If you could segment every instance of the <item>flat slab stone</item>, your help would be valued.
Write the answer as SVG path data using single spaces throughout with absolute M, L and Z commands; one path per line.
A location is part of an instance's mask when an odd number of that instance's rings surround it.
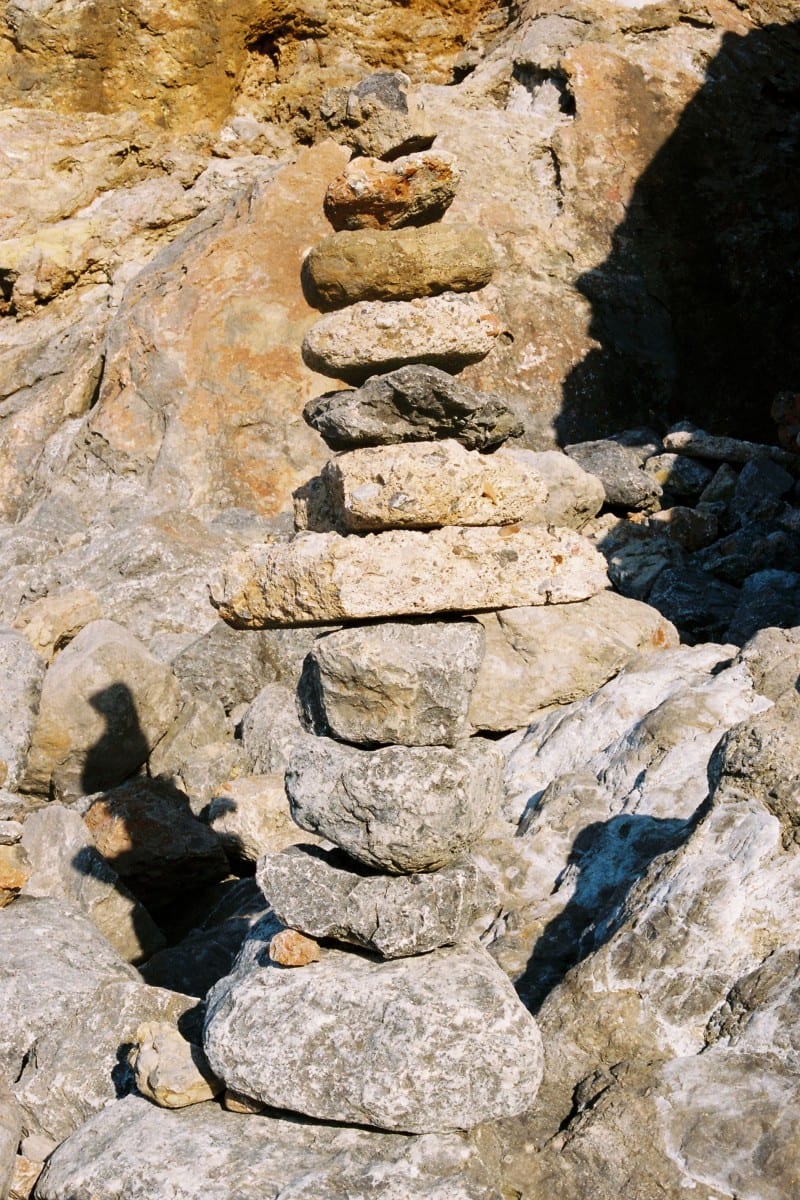
M 412 363 L 424 362 L 449 370 L 457 370 L 486 357 L 503 331 L 502 325 L 480 297 L 447 292 L 441 295 L 404 301 L 362 301 L 322 317 L 307 331 L 302 344 L 302 355 L 307 366 L 321 374 L 358 382 L 370 375 Z
M 337 739 L 358 744 L 451 745 L 469 736 L 468 707 L 483 655 L 484 633 L 477 621 L 383 622 L 344 629 L 317 641 L 309 660 L 305 701 L 314 725 L 322 724 Z
M 451 527 L 425 532 L 403 530 L 346 538 L 334 533 L 301 533 L 290 543 L 258 545 L 238 554 L 211 583 L 211 601 L 229 623 L 241 628 L 408 615 L 564 603 L 588 598 L 607 587 L 605 560 L 589 541 L 571 530 L 510 526 L 503 529 Z
M 438 870 L 461 857 L 480 835 L 491 815 L 499 810 L 504 756 L 491 742 L 473 738 L 453 748 L 391 746 L 367 752 L 322 737 L 295 752 L 286 773 L 286 788 L 294 819 L 300 827 L 328 839 L 367 866 L 398 873 Z
M 304 410 L 304 418 L 333 449 L 342 450 L 362 446 L 453 437 L 470 449 L 492 449 L 506 440 L 523 432 L 523 425 L 501 398 L 471 389 L 446 372 L 424 363 L 417 363 L 369 379 L 358 389 L 328 393 L 308 403 Z
M 419 228 L 343 231 L 331 234 L 310 251 L 302 268 L 314 303 L 322 309 L 334 309 L 360 301 L 383 300 L 407 300 L 449 292 L 471 292 L 484 286 L 491 280 L 496 264 L 495 256 L 486 234 L 476 226 L 435 224 Z
M 460 173 L 453 156 L 444 152 L 430 150 L 404 156 L 387 163 L 372 157 L 356 157 L 328 187 L 324 201 L 325 214 L 336 230 L 365 228 L 388 229 L 438 219 L 452 202 L 460 179 Z
M 240 1116 L 210 1102 L 175 1111 L 164 1110 L 138 1097 L 128 1097 L 96 1116 L 57 1149 L 48 1162 L 36 1188 L 39 1200 L 198 1200 L 265 1200 L 269 1197 L 312 1197 L 327 1200 L 373 1200 L 378 1177 L 382 1200 L 499 1200 L 499 1194 L 469 1139 L 457 1134 L 426 1134 L 414 1137 L 329 1126 L 291 1118 L 280 1119 L 266 1115 Z
M 470 858 L 435 872 L 398 876 L 359 872 L 354 862 L 344 854 L 299 845 L 278 854 L 268 854 L 259 861 L 256 879 L 280 922 L 317 938 L 328 938 L 358 945 L 389 959 L 421 954 L 465 939 L 475 921 L 484 914 L 488 926 L 496 899 L 491 881 Z
M 777 446 L 762 444 L 734 438 L 710 434 L 700 428 L 674 428 L 664 438 L 665 450 L 679 453 L 687 456 L 732 463 L 743 463 L 762 458 L 768 458 L 785 466 L 798 467 L 798 458 L 796 454 Z
M 272 1105 L 319 1118 L 410 1132 L 448 1132 L 528 1111 L 534 1105 L 543 1070 L 543 1052 L 537 1024 L 519 1001 L 510 982 L 485 951 L 477 945 L 436 950 L 424 955 L 379 963 L 367 956 L 326 949 L 321 960 L 304 968 L 284 969 L 261 965 L 257 926 L 241 957 L 239 969 L 213 989 L 209 995 L 203 1047 L 214 1071 L 232 1088 Z
M 528 464 L 511 456 L 483 454 L 465 449 L 457 440 L 450 439 L 355 449 L 328 462 L 321 472 L 329 506 L 337 527 L 350 532 L 366 532 L 397 528 L 427 528 L 450 525 L 501 526 L 524 520 L 528 512 L 544 503 L 549 492 L 545 483 Z

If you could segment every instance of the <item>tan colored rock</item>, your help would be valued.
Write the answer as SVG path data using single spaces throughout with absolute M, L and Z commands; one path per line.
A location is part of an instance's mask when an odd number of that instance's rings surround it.
M 439 296 L 406 301 L 363 301 L 322 317 L 310 328 L 304 337 L 302 351 L 305 364 L 320 373 L 356 382 L 378 371 L 390 371 L 407 364 L 421 362 L 453 371 L 488 355 L 503 330 L 501 322 L 489 311 L 486 302 L 478 297 L 445 293 Z
M 254 863 L 265 853 L 278 851 L 287 846 L 308 841 L 311 835 L 300 830 L 292 820 L 284 787 L 284 774 L 245 775 L 229 781 L 217 791 L 209 806 L 208 819 L 211 828 L 219 837 L 224 849 L 232 859 Z
M 321 959 L 321 952 L 319 944 L 312 938 L 296 930 L 290 929 L 285 929 L 276 934 L 271 940 L 269 947 L 269 956 L 271 961 L 281 966 L 296 967 L 306 966 Z
M 20 843 L 9 845 L 0 844 L 0 909 L 10 903 L 24 886 L 30 876 L 31 869 L 27 853 Z
M 33 647 L 48 663 L 89 623 L 102 618 L 102 608 L 96 593 L 80 588 L 45 596 L 27 606 L 21 611 L 14 624 L 28 639 Z
M 461 176 L 453 155 L 431 150 L 404 156 L 387 163 L 372 157 L 356 157 L 328 187 L 324 202 L 325 214 L 335 229 L 392 229 L 436 219 L 448 208 L 454 196 Z
M 419 228 L 343 231 L 330 235 L 311 251 L 305 260 L 304 267 L 315 302 L 323 309 L 336 309 L 359 301 L 382 300 L 408 300 L 450 292 L 471 292 L 489 284 L 495 268 L 495 257 L 486 235 L 475 226 L 435 224 Z
M 352 533 L 397 528 L 425 528 L 448 525 L 497 526 L 512 524 L 525 518 L 530 509 L 543 503 L 548 493 L 545 483 L 516 459 L 466 450 L 458 441 L 448 439 L 436 442 L 419 442 L 357 449 L 341 455 L 326 464 L 322 476 L 337 525 Z
M 518 468 L 523 468 L 545 483 L 547 493 L 543 502 L 528 510 L 524 519 L 531 524 L 545 524 L 580 529 L 601 510 L 605 497 L 603 486 L 599 479 L 585 471 L 573 460 L 560 451 L 532 451 L 527 449 L 504 446 L 497 452 L 500 462 L 507 463 L 514 462 Z
M 43 1162 L 18 1154 L 15 1159 L 8 1196 L 8 1200 L 29 1200 L 32 1194 L 36 1183 L 43 1169 Z
M 608 586 L 604 560 L 591 544 L 573 531 L 510 526 L 503 528 L 446 528 L 429 532 L 393 531 L 356 538 L 327 534 L 301 533 L 290 544 L 258 546 L 237 556 L 211 585 L 212 602 L 228 622 L 242 628 L 336 620 L 563 603 L 587 598 Z
M 268 1106 L 261 1102 L 229 1088 L 225 1088 L 221 1100 L 222 1107 L 227 1111 L 247 1115 L 256 1115 L 263 1112 Z
M 130 1061 L 135 1073 L 136 1085 L 140 1093 L 161 1107 L 173 1109 L 185 1107 L 212 1099 L 222 1090 L 224 1085 L 211 1071 L 200 1046 L 191 1043 L 181 1036 L 176 1027 L 168 1022 L 148 1021 L 139 1027 L 135 1035 L 135 1045 L 130 1054 Z

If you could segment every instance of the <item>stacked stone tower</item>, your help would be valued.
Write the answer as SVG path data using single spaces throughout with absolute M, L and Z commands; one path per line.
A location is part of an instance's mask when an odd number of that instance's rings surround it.
M 460 1130 L 532 1107 L 543 1070 L 538 1027 L 475 935 L 493 914 L 492 887 L 469 852 L 500 804 L 503 757 L 492 741 L 470 735 L 467 706 L 484 651 L 484 632 L 468 612 L 587 599 L 607 585 L 603 560 L 579 534 L 524 524 L 526 515 L 539 504 L 546 486 L 523 461 L 498 447 L 517 427 L 503 402 L 468 390 L 447 373 L 488 352 L 499 327 L 474 293 L 491 278 L 491 249 L 478 230 L 431 223 L 447 208 L 458 180 L 454 162 L 425 150 L 388 162 L 357 158 L 329 190 L 326 209 L 339 230 L 307 257 L 307 287 L 331 311 L 308 333 L 303 353 L 314 366 L 363 386 L 330 394 L 309 406 L 306 417 L 339 453 L 297 497 L 296 538 L 254 548 L 234 562 L 214 594 L 225 619 L 244 627 L 343 621 L 346 626 L 319 639 L 307 662 L 300 692 L 308 725 L 318 736 L 295 752 L 285 778 L 293 819 L 334 847 L 300 846 L 261 859 L 257 878 L 281 923 L 300 934 L 301 954 L 287 957 L 270 939 L 274 926 L 256 927 L 233 971 L 209 996 L 204 1048 L 214 1070 L 234 1092 L 312 1117 L 403 1131 Z

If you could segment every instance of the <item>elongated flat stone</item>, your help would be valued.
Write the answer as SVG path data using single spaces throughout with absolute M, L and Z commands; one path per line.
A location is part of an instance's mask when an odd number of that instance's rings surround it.
M 305 335 L 302 346 L 303 359 L 310 368 L 324 375 L 360 382 L 369 375 L 420 362 L 455 371 L 486 357 L 503 331 L 502 325 L 480 297 L 447 292 L 441 295 L 405 301 L 362 301 L 321 317 Z
M 484 914 L 487 925 L 493 914 L 494 890 L 490 880 L 471 859 L 465 859 L 439 871 L 400 876 L 360 872 L 346 854 L 297 845 L 281 853 L 265 855 L 259 862 L 256 879 L 280 922 L 310 935 L 359 945 L 389 959 L 421 954 L 464 939 L 477 919 Z
M 510 982 L 480 946 L 461 946 L 379 963 L 364 955 L 326 950 L 320 962 L 289 970 L 259 964 L 258 926 L 240 957 L 240 967 L 209 993 L 204 1048 L 212 1069 L 233 1089 L 272 1105 L 318 1118 L 410 1132 L 450 1132 L 526 1111 L 533 1106 L 542 1075 L 542 1046 L 537 1024 L 519 1001 Z
M 211 582 L 211 600 L 225 620 L 236 627 L 248 628 L 455 611 L 471 611 L 568 602 L 588 598 L 607 587 L 605 560 L 587 539 L 571 530 L 510 526 L 501 529 L 449 527 L 428 532 L 397 530 L 357 537 L 343 537 L 335 533 L 302 533 L 288 543 L 258 545 L 238 554 Z
M 479 837 L 491 816 L 499 811 L 504 757 L 494 744 L 476 737 L 451 748 L 390 746 L 369 752 L 319 737 L 296 751 L 286 769 L 285 784 L 294 820 L 301 828 L 330 840 L 366 866 L 394 873 L 438 870 L 462 857 Z
M 336 524 L 349 531 L 362 532 L 396 528 L 426 528 L 449 525 L 500 526 L 523 520 L 534 507 L 542 505 L 547 497 L 547 485 L 524 461 L 508 456 L 487 455 L 465 449 L 457 440 L 448 439 L 436 442 L 427 441 L 357 449 L 341 455 L 327 463 L 321 474 Z
M 476 226 L 435 224 L 419 228 L 343 231 L 330 235 L 309 252 L 303 266 L 315 304 L 324 309 L 337 308 L 360 301 L 381 300 L 407 300 L 449 292 L 471 292 L 484 286 L 491 280 L 495 267 L 495 256 L 485 233 Z

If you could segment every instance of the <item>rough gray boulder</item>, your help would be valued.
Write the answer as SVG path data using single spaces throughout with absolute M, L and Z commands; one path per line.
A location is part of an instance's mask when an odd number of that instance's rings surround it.
M 45 672 L 45 662 L 33 649 L 25 636 L 10 629 L 0 628 L 0 676 L 3 698 L 3 715 L 0 727 L 0 785 L 13 789 L 17 787 L 23 775 L 39 703 L 39 699 Z
M 388 959 L 421 954 L 465 939 L 480 917 L 489 924 L 496 901 L 490 881 L 470 858 L 431 873 L 394 876 L 363 872 L 347 855 L 299 845 L 281 853 L 266 855 L 259 861 L 256 878 L 276 915 L 286 926 L 317 938 L 328 938 L 357 945 Z
M 292 969 L 263 965 L 264 947 L 256 927 L 245 945 L 235 971 L 209 994 L 203 1046 L 212 1068 L 233 1089 L 275 1106 L 323 1119 L 409 1132 L 445 1132 L 470 1128 L 482 1122 L 527 1111 L 534 1106 L 542 1074 L 542 1047 L 536 1023 L 521 1005 L 509 981 L 482 948 L 464 946 L 437 950 L 425 955 L 379 963 L 365 955 L 326 950 L 318 963 Z M 287 1070 L 288 1063 L 313 1064 L 313 1070 Z M 275 1053 L 275 1030 L 280 1030 L 281 1053 Z
M 13 1174 L 15 1158 L 22 1131 L 22 1115 L 11 1093 L 4 1082 L 0 1079 L 0 1196 L 5 1197 Z
M 453 862 L 469 849 L 499 807 L 503 756 L 492 744 L 475 738 L 458 744 L 455 748 L 390 746 L 367 752 L 320 737 L 294 754 L 286 773 L 286 788 L 294 819 L 300 827 L 330 840 L 365 865 L 397 874 L 436 870 Z
M 635 449 L 621 445 L 618 442 L 608 439 L 571 444 L 565 448 L 566 454 L 577 462 L 584 470 L 597 476 L 602 481 L 608 505 L 647 512 L 656 511 L 660 506 L 661 486 L 655 479 L 640 467 L 640 459 Z
M 365 77 L 352 88 L 334 88 L 324 94 L 320 107 L 321 116 L 334 137 L 352 147 L 357 154 L 386 159 L 425 149 L 431 145 L 436 133 L 410 86 L 410 78 L 401 71 L 382 71 Z
M 262 1116 L 246 1117 L 225 1111 L 215 1104 L 202 1104 L 178 1111 L 163 1110 L 138 1097 L 128 1097 L 88 1122 L 52 1155 L 38 1184 L 37 1200 L 192 1200 L 232 1200 L 265 1200 L 265 1196 L 314 1197 L 323 1200 L 373 1200 L 377 1178 L 384 1200 L 499 1200 L 499 1195 L 470 1140 L 457 1135 L 426 1134 L 416 1137 L 341 1128 L 297 1119 Z
M 422 622 L 386 622 L 344 629 L 318 640 L 310 656 L 307 678 L 309 703 L 323 725 L 335 738 L 359 744 L 453 745 L 471 732 L 466 716 L 483 654 L 484 634 L 478 622 Z

